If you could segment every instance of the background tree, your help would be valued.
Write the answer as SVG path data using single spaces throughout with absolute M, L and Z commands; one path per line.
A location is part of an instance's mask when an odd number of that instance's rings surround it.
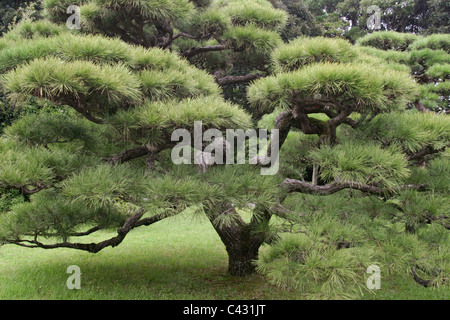
M 281 35 L 284 41 L 287 42 L 300 36 L 318 36 L 322 35 L 324 31 L 318 23 L 306 4 L 303 0 L 271 0 L 271 2 L 275 8 L 281 9 L 289 13 L 288 21 L 285 27 L 282 31 Z
M 416 35 L 405 33 L 400 33 L 392 32 L 376 32 L 359 39 L 358 42 L 364 52 L 377 58 L 402 64 L 409 68 L 417 83 L 421 84 L 421 96 L 414 104 L 417 109 L 421 111 L 425 111 L 448 112 L 450 92 L 449 89 L 449 70 L 448 66 L 450 62 L 450 34 L 435 34 L 421 37 Z
M 362 13 L 367 12 L 367 8 L 372 5 L 377 5 L 381 10 L 381 30 L 385 31 L 408 32 L 426 34 L 438 32 L 448 33 L 448 25 L 449 17 L 448 4 L 445 4 L 445 1 L 413 0 L 400 2 L 392 1 L 371 1 L 364 0 L 360 2 L 360 8 Z M 361 27 L 367 24 L 367 19 L 370 15 L 362 14 L 359 22 Z
M 427 27 L 428 33 L 450 33 L 448 21 L 450 20 L 450 10 L 448 2 L 440 0 L 435 0 L 427 2 L 431 12 L 428 16 L 429 17 Z
M 392 1 L 344 0 L 346 1 L 323 0 L 325 1 L 305 1 L 308 9 L 311 12 L 321 28 L 325 31 L 324 35 L 345 37 L 353 42 L 367 33 L 373 31 L 368 29 L 367 24 L 368 20 L 374 12 L 368 13 L 369 7 L 374 5 L 380 8 L 381 25 L 379 30 L 384 31 L 406 32 L 423 34 L 442 33 L 448 33 L 448 28 L 449 14 L 448 5 L 445 1 L 437 0 L 414 0 L 398 2 Z
M 43 8 L 41 1 L 27 1 L 21 0 L 19 1 L 0 1 L 1 6 L 0 13 L 0 35 L 6 32 L 22 19 L 29 20 L 29 21 L 38 20 L 43 18 L 42 13 Z M 19 115 L 21 111 L 14 108 L 7 100 L 0 87 L 0 134 L 4 127 L 11 124 Z M 8 44 L 5 41 L 0 43 L 0 47 L 4 47 Z M 34 102 L 30 101 L 30 106 L 32 106 Z
M 282 239 L 269 248 L 258 261 L 258 270 L 267 275 L 272 283 L 295 290 L 314 298 L 329 298 L 358 297 L 364 292 L 364 271 L 373 263 L 389 274 L 412 274 L 417 282 L 427 286 L 447 284 L 450 268 L 448 262 L 448 207 L 448 150 L 449 124 L 447 116 L 433 113 L 420 113 L 408 107 L 420 94 L 420 88 L 408 74 L 409 69 L 398 60 L 377 58 L 367 54 L 363 48 L 338 39 L 316 38 L 300 38 L 275 50 L 273 56 L 275 75 L 257 81 L 249 88 L 249 100 L 256 111 L 265 114 L 260 125 L 279 129 L 282 143 L 281 156 L 281 170 L 288 196 L 282 202 L 286 214 L 284 220 L 276 225 Z
M 25 14 L 25 18 L 40 19 L 42 18 L 41 10 L 43 9 L 41 1 L 25 0 L 2 0 L 0 3 L 0 35 L 8 31 L 8 28 L 13 24 L 18 22 Z

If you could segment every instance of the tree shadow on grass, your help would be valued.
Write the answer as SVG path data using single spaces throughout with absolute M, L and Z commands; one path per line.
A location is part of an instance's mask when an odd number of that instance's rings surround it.
M 11 272 L 10 277 L 0 271 L 0 277 L 5 278 L 4 282 L 8 287 L 8 295 L 2 299 L 35 299 L 108 300 L 191 300 L 202 299 L 207 300 L 222 299 L 280 299 L 280 293 L 277 289 L 270 286 L 264 278 L 258 275 L 252 276 L 244 279 L 227 276 L 227 259 L 225 254 L 210 255 L 211 252 L 194 251 L 194 253 L 181 249 L 174 250 L 165 248 L 147 252 L 138 252 L 124 246 L 120 249 L 108 249 L 95 255 L 86 253 L 75 252 L 63 249 L 50 252 L 38 249 L 43 252 L 36 252 L 28 259 L 26 264 L 19 262 Z M 81 289 L 68 290 L 66 283 L 71 274 L 67 274 L 67 268 L 71 265 L 77 265 L 81 271 Z

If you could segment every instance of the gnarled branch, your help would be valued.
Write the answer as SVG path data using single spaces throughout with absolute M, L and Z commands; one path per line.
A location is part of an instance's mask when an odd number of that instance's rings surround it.
M 416 283 L 425 287 L 430 287 L 438 285 L 440 283 L 433 283 L 433 280 L 426 280 L 419 277 L 416 270 L 419 269 L 426 271 L 420 267 L 421 266 L 415 265 L 411 270 L 413 277 Z M 440 280 L 441 284 L 447 283 L 448 279 L 444 278 Z M 439 276 L 440 271 L 436 270 L 435 269 L 436 276 Z
M 46 249 L 67 248 L 85 251 L 92 253 L 96 253 L 108 247 L 116 247 L 122 242 L 130 231 L 137 227 L 150 225 L 163 219 L 163 216 L 155 216 L 141 219 L 147 210 L 141 208 L 126 221 L 122 227 L 118 229 L 116 236 L 98 243 L 75 243 L 65 242 L 53 244 L 45 244 L 37 240 L 36 236 L 34 240 L 24 240 L 22 239 L 5 241 L 9 243 L 30 248 L 40 248 Z M 89 232 L 93 230 L 92 228 Z
M 322 195 L 330 195 L 340 191 L 344 189 L 356 189 L 368 193 L 378 195 L 383 195 L 387 192 L 378 186 L 366 184 L 346 182 L 335 182 L 322 186 L 318 185 L 314 185 L 309 183 L 293 179 L 286 179 L 282 184 L 288 188 L 288 192 L 292 193 L 297 192 L 309 194 Z
M 447 148 L 445 147 L 443 148 L 438 150 L 433 148 L 434 147 L 427 146 L 427 147 L 420 151 L 416 153 L 409 155 L 407 158 L 408 161 L 419 161 L 425 157 L 425 156 L 434 154 L 439 153 L 445 150 Z
M 110 158 L 104 159 L 112 165 L 119 164 L 147 155 L 150 152 L 147 147 L 138 147 L 136 148 L 130 149 L 125 151 L 120 154 Z
M 222 86 L 226 85 L 244 83 L 261 78 L 264 75 L 258 74 L 247 74 L 249 75 L 237 76 L 227 76 L 219 78 L 220 77 L 216 77 L 216 81 L 218 85 Z
M 416 109 L 420 112 L 424 113 L 428 113 L 432 112 L 432 111 L 424 106 L 420 101 L 421 100 L 418 100 L 414 102 L 414 105 Z
M 222 51 L 226 49 L 227 48 L 225 45 L 221 44 L 217 45 L 213 45 L 201 47 L 193 47 L 190 49 L 184 52 L 180 53 L 181 56 L 186 58 L 190 58 L 194 56 L 202 53 L 218 51 Z
M 41 182 L 35 182 L 37 183 L 26 185 L 18 185 L 4 184 L 0 183 L 0 187 L 4 189 L 14 189 L 20 191 L 21 194 L 26 195 L 32 195 L 37 193 L 43 190 L 48 189 L 51 187 Z M 29 188 L 31 185 L 32 189 Z
M 393 193 L 389 190 L 377 184 L 367 184 L 352 182 L 335 182 L 322 186 L 309 183 L 293 179 L 287 179 L 281 184 L 286 187 L 289 193 L 299 192 L 300 193 L 319 195 L 324 196 L 333 194 L 340 191 L 344 189 L 352 189 L 359 190 L 366 193 L 382 196 Z M 399 188 L 402 189 L 413 189 L 419 191 L 423 191 L 427 190 L 428 186 L 426 185 L 404 185 Z

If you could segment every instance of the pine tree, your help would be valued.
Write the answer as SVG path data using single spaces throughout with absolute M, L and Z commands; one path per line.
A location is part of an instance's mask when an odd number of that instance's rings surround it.
M 258 270 L 268 276 L 270 282 L 285 288 L 291 288 L 308 297 L 334 299 L 359 297 L 366 292 L 363 277 L 368 265 L 377 265 L 390 274 L 412 274 L 419 284 L 427 286 L 447 285 L 450 272 L 448 238 L 449 223 L 448 210 L 448 152 L 450 128 L 448 116 L 431 112 L 420 112 L 411 106 L 421 98 L 421 86 L 411 75 L 409 52 L 377 49 L 360 45 L 353 46 L 345 40 L 321 38 L 300 38 L 279 47 L 273 53 L 274 76 L 255 81 L 249 89 L 249 100 L 254 111 L 264 115 L 260 125 L 280 130 L 282 184 L 288 193 L 281 203 L 286 214 L 277 227 L 283 239 L 274 244 L 258 261 Z M 360 43 L 383 35 L 382 47 L 410 47 L 403 41 L 408 35 L 396 42 L 385 33 L 370 35 Z
M 195 65 L 210 72 L 220 86 L 245 83 L 267 74 L 270 52 L 282 41 L 279 33 L 287 23 L 288 16 L 285 11 L 273 8 L 269 1 L 252 0 L 243 2 L 238 0 L 207 0 L 203 1 L 173 0 L 160 1 L 148 0 L 144 1 L 126 0 L 100 0 L 86 1 L 48 0 L 44 3 L 49 20 L 56 23 L 66 23 L 68 16 L 66 12 L 69 5 L 80 5 L 81 31 L 85 33 L 101 34 L 110 37 L 118 37 L 128 43 L 142 46 L 146 48 L 155 47 L 171 50 L 186 58 Z
M 342 237 L 333 237 L 329 227 L 336 220 L 315 221 L 310 215 L 304 221 L 297 208 L 309 203 L 302 196 L 343 200 L 348 192 L 357 194 L 359 208 L 371 208 L 365 197 L 392 208 L 395 217 L 410 235 L 429 224 L 448 229 L 448 217 L 443 212 L 448 168 L 449 125 L 446 116 L 409 110 L 410 105 L 420 98 L 421 88 L 412 78 L 408 67 L 398 62 L 379 59 L 342 39 L 302 38 L 283 44 L 278 33 L 286 21 L 286 15 L 266 1 L 256 0 L 243 3 L 236 1 L 132 1 L 110 0 L 80 1 L 82 31 L 70 31 L 64 26 L 68 1 L 46 0 L 46 8 L 50 21 L 23 21 L 0 39 L 0 68 L 2 90 L 19 106 L 33 97 L 52 106 L 22 117 L 7 128 L 0 140 L 0 188 L 21 193 L 25 200 L 12 206 L 9 212 L 0 215 L 0 242 L 47 249 L 70 248 L 96 253 L 105 248 L 119 245 L 133 229 L 149 225 L 193 208 L 205 213 L 222 240 L 229 257 L 229 274 L 243 276 L 254 273 L 257 265 L 262 272 L 271 272 L 258 255 L 263 243 L 275 243 L 274 250 L 283 245 L 272 225 L 276 217 L 293 224 L 306 223 L 319 237 L 326 235 L 333 248 L 347 248 L 364 241 L 345 224 L 341 231 Z M 279 175 L 263 176 L 255 165 L 219 165 L 200 170 L 195 165 L 175 165 L 170 158 L 177 143 L 170 139 L 174 130 L 182 128 L 194 134 L 196 121 L 202 121 L 202 129 L 249 129 L 255 127 L 254 119 L 261 119 L 257 127 L 279 130 L 281 151 Z M 251 113 L 223 98 L 221 86 L 255 80 L 247 90 Z M 296 257 L 296 268 L 307 261 L 303 251 L 311 250 L 318 259 L 328 248 L 316 248 L 314 239 L 303 243 Z M 97 244 L 77 240 L 103 229 L 116 229 L 118 234 Z M 331 252 L 328 261 L 363 264 L 368 261 Z M 258 155 L 259 165 L 275 152 L 275 140 L 270 140 L 268 149 Z M 243 75 L 232 75 L 238 65 L 251 72 Z M 344 275 L 348 282 L 358 277 Z
M 254 127 L 251 116 L 239 107 L 223 99 L 219 85 L 236 81 L 233 77 L 216 77 L 195 67 L 196 62 L 187 59 L 207 53 L 220 52 L 219 60 L 223 58 L 247 64 L 251 69 L 270 60 L 270 51 L 281 41 L 277 31 L 285 22 L 285 13 L 272 8 L 269 2 L 257 1 L 243 5 L 237 2 L 215 2 L 206 8 L 182 1 L 99 1 L 80 4 L 83 20 L 81 25 L 90 32 L 69 31 L 66 26 L 46 20 L 35 21 L 23 20 L 0 40 L 0 66 L 2 89 L 18 107 L 33 98 L 46 101 L 55 107 L 25 115 L 8 127 L 1 138 L 0 187 L 4 190 L 18 190 L 25 198 L 25 202 L 12 207 L 9 213 L 1 215 L 1 238 L 3 243 L 14 243 L 25 247 L 58 248 L 72 248 L 95 253 L 107 247 L 119 245 L 132 229 L 147 226 L 183 211 L 188 207 L 197 206 L 206 213 L 224 241 L 230 257 L 230 273 L 239 277 L 255 271 L 253 263 L 264 240 L 262 231 L 254 232 L 267 221 L 266 205 L 276 202 L 280 190 L 267 191 L 267 185 L 276 178 L 260 179 L 258 169 L 227 168 L 222 173 L 217 167 L 200 176 L 197 167 L 175 167 L 170 158 L 172 149 L 177 143 L 171 140 L 173 130 L 181 128 L 194 132 L 194 121 L 201 121 L 204 129 L 246 129 Z M 46 12 L 53 22 L 66 19 L 66 3 L 62 1 L 46 1 Z M 94 244 L 87 244 L 76 240 L 105 228 L 118 230 L 116 236 Z M 247 224 L 236 211 L 247 207 L 251 198 L 265 204 Z M 183 51 L 181 45 L 186 39 L 196 44 Z M 195 33 L 190 34 L 174 29 L 184 27 Z M 145 36 L 135 30 L 142 22 Z M 250 183 L 255 179 L 262 180 L 256 188 Z M 125 23 L 113 26 L 115 18 Z M 134 20 L 125 20 L 132 12 Z M 253 75 L 237 82 L 258 77 Z M 231 181 L 230 187 L 219 187 Z M 133 38 L 128 30 L 136 31 Z M 57 238 L 49 243 L 46 238 Z M 214 57 L 205 56 L 205 61 Z

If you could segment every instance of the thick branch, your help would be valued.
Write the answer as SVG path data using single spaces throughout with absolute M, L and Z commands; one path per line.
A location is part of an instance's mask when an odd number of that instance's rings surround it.
M 239 76 L 228 76 L 220 78 L 216 77 L 216 81 L 218 85 L 222 86 L 226 85 L 244 83 L 261 78 L 264 75 L 258 74 L 247 74 L 249 75 Z
M 26 195 L 32 195 L 37 193 L 43 190 L 51 188 L 48 186 L 41 182 L 37 182 L 37 183 L 29 185 L 16 185 L 4 184 L 0 184 L 1 189 L 12 189 L 19 190 L 21 194 Z M 33 186 L 33 189 L 30 189 L 29 186 Z
M 112 165 L 119 164 L 147 155 L 150 152 L 147 147 L 136 147 L 138 148 L 129 149 L 118 155 L 107 159 L 104 159 Z
M 186 58 L 190 58 L 196 55 L 203 53 L 215 51 L 222 51 L 226 49 L 226 46 L 221 44 L 217 45 L 213 45 L 202 47 L 193 47 L 190 49 L 184 52 L 180 53 L 181 56 Z
M 326 139 L 327 141 L 328 139 L 331 144 L 335 144 L 337 140 L 336 131 L 338 126 L 339 126 L 347 120 L 349 115 L 352 113 L 349 109 L 344 109 L 346 110 L 341 111 L 337 116 L 329 120 L 328 120 L 326 128 Z
M 295 121 L 293 116 L 292 111 L 284 111 L 278 115 L 275 121 L 274 129 L 279 130 L 278 151 L 282 147 Z M 274 149 L 275 151 L 275 141 L 271 140 L 267 151 L 266 155 L 257 157 L 257 163 L 261 165 L 264 161 L 262 160 L 270 158 Z
M 96 253 L 110 246 L 115 247 L 119 245 L 130 231 L 137 227 L 150 225 L 159 221 L 164 218 L 161 216 L 156 216 L 147 218 L 140 220 L 146 211 L 144 208 L 141 208 L 125 222 L 123 226 L 117 231 L 118 235 L 114 237 L 98 243 L 71 243 L 67 242 L 52 244 L 44 244 L 36 240 L 14 240 L 6 241 L 9 243 L 31 248 L 55 249 L 58 248 L 70 248 L 89 252 Z
M 359 190 L 366 193 L 382 196 L 393 192 L 383 188 L 377 184 L 367 184 L 352 182 L 334 182 L 326 185 L 320 186 L 314 185 L 310 183 L 305 182 L 293 179 L 286 179 L 282 185 L 286 186 L 289 193 L 300 192 L 298 193 L 312 194 L 324 196 L 333 194 L 340 191 L 344 189 L 354 189 Z M 427 185 L 421 184 L 423 185 L 404 185 L 400 186 L 400 189 L 413 189 L 419 191 L 424 191 L 428 189 Z
M 282 184 L 287 187 L 289 193 L 297 192 L 309 194 L 322 195 L 330 195 L 340 191 L 344 189 L 356 189 L 368 193 L 378 195 L 384 195 L 386 191 L 377 186 L 366 184 L 345 182 L 343 183 L 338 182 L 334 182 L 330 184 L 322 186 L 315 185 L 297 180 L 293 179 L 286 179 Z
M 323 128 L 320 127 L 312 123 L 311 119 L 307 116 L 307 114 L 302 111 L 300 107 L 295 107 L 293 110 L 293 115 L 294 117 L 297 121 L 296 127 L 298 127 L 305 134 L 317 134 L 319 135 L 323 133 Z
M 416 267 L 413 267 L 411 271 L 412 271 L 413 279 L 414 277 L 415 282 L 425 287 L 429 287 L 432 281 L 430 280 L 426 280 L 422 279 L 417 275 L 416 271 Z

